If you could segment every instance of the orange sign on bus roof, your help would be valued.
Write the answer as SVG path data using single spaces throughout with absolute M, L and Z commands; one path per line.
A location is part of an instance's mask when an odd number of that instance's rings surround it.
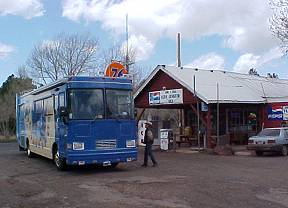
M 117 62 L 111 62 L 113 63 L 109 64 L 105 71 L 105 76 L 110 77 L 114 77 L 114 78 L 118 77 L 122 77 L 124 74 L 128 74 L 128 72 L 123 65 Z

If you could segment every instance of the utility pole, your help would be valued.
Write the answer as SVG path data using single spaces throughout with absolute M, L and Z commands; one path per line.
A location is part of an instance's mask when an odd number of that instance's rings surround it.
M 180 68 L 181 66 L 181 38 L 180 33 L 177 33 L 176 42 L 176 67 Z M 179 109 L 178 113 L 179 115 L 179 120 L 180 134 L 184 133 L 183 132 L 184 116 L 184 111 L 183 109 Z
M 177 48 L 176 50 L 177 58 L 176 57 L 177 61 L 176 59 L 177 65 L 176 63 L 177 67 L 181 67 L 181 37 L 179 32 L 177 35 Z
M 126 14 L 126 45 L 127 43 L 126 48 L 126 58 L 125 63 L 126 61 L 125 66 L 126 64 L 126 69 L 128 72 L 129 74 L 129 45 L 128 40 L 129 40 L 128 21 L 128 14 Z

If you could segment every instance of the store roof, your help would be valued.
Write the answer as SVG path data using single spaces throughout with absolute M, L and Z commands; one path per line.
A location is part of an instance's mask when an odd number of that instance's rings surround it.
M 192 68 L 158 65 L 155 69 L 149 76 L 140 88 L 135 92 L 134 98 L 136 98 L 139 94 L 156 74 L 160 70 L 167 74 L 176 81 L 193 93 L 194 88 L 193 78 L 195 74 L 196 84 L 196 95 L 202 100 L 207 103 L 217 103 L 217 82 L 219 87 L 219 103 L 261 103 L 284 102 L 288 102 L 288 80 L 274 78 L 270 78 L 261 76 L 237 73 L 218 70 L 207 70 Z

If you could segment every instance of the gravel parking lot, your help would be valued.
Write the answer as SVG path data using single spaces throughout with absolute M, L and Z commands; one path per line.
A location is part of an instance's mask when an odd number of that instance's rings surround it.
M 288 207 L 288 157 L 274 156 L 257 157 L 253 156 L 218 156 L 201 153 L 191 154 L 156 152 L 156 157 L 159 162 L 159 167 L 140 168 L 144 153 L 139 150 L 139 158 L 137 162 L 120 165 L 115 169 L 87 167 L 73 168 L 65 172 L 58 172 L 51 161 L 41 157 L 28 159 L 24 153 L 18 151 L 16 143 L 0 144 L 0 207 L 30 208 L 35 207 L 166 207 L 177 208 L 200 207 L 264 207 L 274 208 Z

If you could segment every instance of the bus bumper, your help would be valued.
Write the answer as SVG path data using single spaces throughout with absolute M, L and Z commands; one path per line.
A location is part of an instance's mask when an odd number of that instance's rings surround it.
M 96 151 L 90 152 L 77 152 L 73 151 L 73 152 L 67 154 L 66 159 L 66 164 L 69 165 L 88 165 L 92 164 L 99 165 L 108 166 L 116 163 L 137 161 L 137 149 L 133 149 L 133 150 L 120 151 L 110 152 L 101 152 L 101 153 Z

